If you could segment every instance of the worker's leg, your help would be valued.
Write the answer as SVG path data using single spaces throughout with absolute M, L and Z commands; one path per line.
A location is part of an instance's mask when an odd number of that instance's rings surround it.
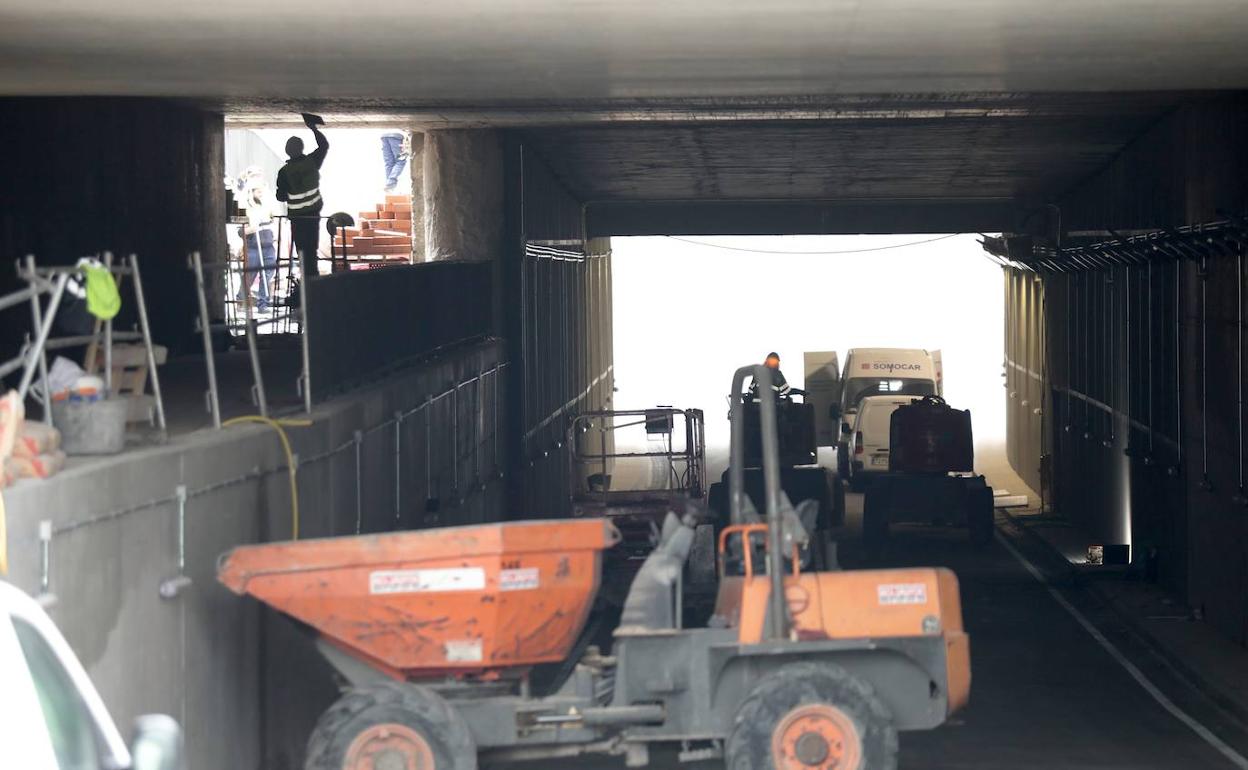
M 260 240 L 260 263 L 257 267 L 261 269 L 257 276 L 258 286 L 258 305 L 261 310 L 267 309 L 274 293 L 273 280 L 276 263 L 276 252 L 273 232 L 268 229 L 262 229 L 259 234 Z
M 396 188 L 399 174 L 404 164 L 401 154 L 402 136 L 389 134 L 382 137 L 382 153 L 384 166 L 386 174 L 386 191 L 390 192 Z
M 244 263 L 239 290 L 237 296 L 238 302 L 247 302 L 259 273 L 257 271 L 261 263 L 255 234 L 247 234 L 245 238 L 246 259 Z
M 292 238 L 300 258 L 302 269 L 302 274 L 305 280 L 318 274 L 317 263 L 317 253 L 319 241 L 319 226 L 320 220 L 318 216 L 292 217 Z

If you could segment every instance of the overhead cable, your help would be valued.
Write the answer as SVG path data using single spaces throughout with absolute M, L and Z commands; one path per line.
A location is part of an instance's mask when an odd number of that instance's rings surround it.
M 956 237 L 964 233 L 954 233 L 923 240 L 877 247 L 844 250 L 822 251 L 789 251 L 754 249 L 723 245 L 674 236 L 663 236 L 669 239 L 685 243 L 724 250 L 749 253 L 775 255 L 802 256 L 833 255 L 843 255 L 882 251 L 923 245 Z

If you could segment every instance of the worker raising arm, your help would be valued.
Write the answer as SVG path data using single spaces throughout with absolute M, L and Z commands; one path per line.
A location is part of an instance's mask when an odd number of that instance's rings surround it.
M 304 113 L 302 117 L 313 133 L 318 147 L 310 154 L 304 154 L 304 142 L 297 136 L 290 137 L 285 145 L 289 159 L 278 172 L 276 183 L 276 199 L 286 203 L 291 225 L 294 244 L 300 255 L 304 277 L 316 275 L 316 263 L 319 240 L 319 216 L 322 206 L 322 199 L 319 188 L 320 176 L 319 172 L 329 149 L 329 143 L 318 127 L 325 122 L 318 116 Z

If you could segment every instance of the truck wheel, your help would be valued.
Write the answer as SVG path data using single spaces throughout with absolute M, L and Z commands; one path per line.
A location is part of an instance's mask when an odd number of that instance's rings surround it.
M 716 547 L 715 527 L 710 524 L 698 524 L 695 530 L 693 542 L 686 563 L 688 585 L 695 590 L 714 592 L 717 580 Z
M 984 545 L 991 541 L 993 536 L 995 527 L 994 518 L 994 506 L 993 490 L 989 487 L 980 487 L 968 490 L 964 501 L 967 506 L 967 523 L 971 542 L 976 545 Z
M 305 770 L 371 770 L 391 767 L 415 770 L 474 770 L 478 767 L 475 743 L 462 717 L 438 695 L 423 687 L 388 683 L 349 691 L 323 714 L 309 738 Z
M 864 491 L 866 486 L 866 482 L 865 477 L 860 473 L 850 475 L 849 482 L 850 491 L 860 493 Z
M 836 450 L 836 457 L 838 481 L 844 482 L 848 480 L 849 476 L 849 459 L 848 455 L 849 451 L 847 442 L 838 442 Z
M 832 480 L 833 486 L 833 519 L 832 526 L 837 527 L 843 527 L 845 523 L 846 512 L 845 488 L 838 477 Z
M 875 486 L 867 492 L 864 498 L 862 520 L 862 532 L 863 542 L 870 558 L 876 558 L 889 536 L 889 503 L 885 489 Z
M 802 663 L 786 666 L 764 678 L 737 710 L 732 729 L 725 746 L 727 770 L 807 770 L 829 768 L 840 770 L 894 770 L 897 766 L 898 736 L 889 711 L 869 684 L 853 676 L 839 666 L 827 663 Z

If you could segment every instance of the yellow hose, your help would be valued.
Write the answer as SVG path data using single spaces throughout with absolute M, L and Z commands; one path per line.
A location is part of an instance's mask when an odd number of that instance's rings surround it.
M 256 415 L 247 415 L 229 419 L 222 423 L 222 427 L 248 423 L 256 423 L 266 425 L 278 433 L 287 462 L 289 478 L 292 509 L 292 540 L 297 540 L 299 536 L 299 508 L 296 476 L 297 470 L 292 449 L 284 427 L 306 427 L 312 425 L 312 421 L 305 419 L 274 419 Z

